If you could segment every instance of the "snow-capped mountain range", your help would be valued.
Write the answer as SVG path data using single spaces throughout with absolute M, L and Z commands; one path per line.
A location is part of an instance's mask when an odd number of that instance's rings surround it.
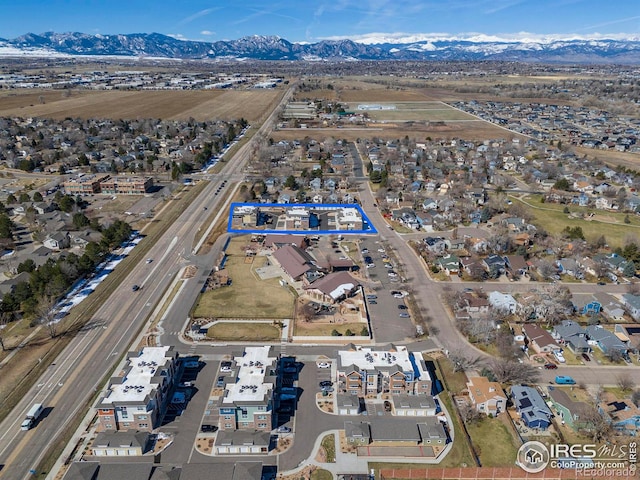
M 47 32 L 40 34 L 29 33 L 13 39 L 0 39 L 0 56 L 106 56 L 157 57 L 184 59 L 233 59 L 325 61 L 390 60 L 477 61 L 481 60 L 553 63 L 597 63 L 640 64 L 640 37 L 605 36 L 594 38 L 524 35 L 514 35 L 510 38 L 484 35 L 450 36 L 442 34 L 371 34 L 354 40 L 341 38 L 323 40 L 315 43 L 293 43 L 276 36 L 248 36 L 236 40 L 209 42 L 178 39 L 157 33 L 144 34 L 95 35 L 80 33 L 61 33 Z

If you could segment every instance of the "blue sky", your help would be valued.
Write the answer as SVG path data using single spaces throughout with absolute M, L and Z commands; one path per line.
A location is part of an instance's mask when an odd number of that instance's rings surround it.
M 351 38 L 355 40 L 378 38 L 383 34 L 400 37 L 404 34 L 441 34 L 445 36 L 466 36 L 475 33 L 511 38 L 523 36 L 523 32 L 544 36 L 548 35 L 591 37 L 625 34 L 640 38 L 640 0 L 325 0 L 256 0 L 226 1 L 186 0 L 0 0 L 0 38 L 14 38 L 24 33 L 61 32 L 74 31 L 103 34 L 156 32 L 180 38 L 212 41 L 238 38 L 249 35 L 277 35 L 292 41 L 314 42 L 326 38 Z

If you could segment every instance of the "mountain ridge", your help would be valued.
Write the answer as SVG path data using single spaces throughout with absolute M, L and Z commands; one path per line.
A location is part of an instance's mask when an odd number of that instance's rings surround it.
M 218 59 L 216 58 L 291 61 L 356 61 L 360 60 L 467 61 L 508 61 L 560 63 L 640 64 L 640 38 L 618 39 L 576 39 L 530 38 L 509 40 L 480 35 L 473 38 L 447 38 L 441 35 L 407 37 L 408 41 L 388 41 L 384 43 L 361 43 L 348 39 L 329 39 L 311 43 L 294 43 L 278 36 L 251 35 L 234 40 L 221 40 L 213 42 L 179 39 L 159 33 L 109 34 L 89 34 L 78 32 L 57 33 L 45 32 L 40 34 L 28 33 L 12 39 L 0 39 L 0 56 L 32 55 L 93 56 L 158 57 L 195 60 Z

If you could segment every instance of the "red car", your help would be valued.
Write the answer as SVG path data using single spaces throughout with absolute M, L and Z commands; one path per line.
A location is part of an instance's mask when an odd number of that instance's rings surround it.
M 545 369 L 549 369 L 551 370 L 559 368 L 556 365 L 552 363 L 547 363 L 549 364 L 545 364 L 544 367 Z

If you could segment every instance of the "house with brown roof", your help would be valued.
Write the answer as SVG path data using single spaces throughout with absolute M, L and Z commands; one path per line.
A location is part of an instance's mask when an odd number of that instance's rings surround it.
M 470 377 L 466 385 L 469 393 L 469 397 L 473 406 L 478 412 L 487 414 L 496 415 L 500 413 L 506 409 L 507 397 L 501 386 L 498 382 L 491 382 L 485 377 Z
M 562 350 L 561 346 L 556 341 L 550 333 L 538 325 L 536 324 L 525 324 L 522 328 L 526 341 L 528 341 L 528 346 L 532 348 L 537 353 L 551 353 Z
M 302 235 L 284 234 L 267 234 L 264 239 L 263 245 L 267 248 L 274 250 L 286 245 L 292 245 L 297 247 L 300 249 L 304 249 L 307 245 L 307 240 L 306 236 Z
M 315 260 L 305 251 L 296 246 L 290 245 L 284 245 L 273 253 L 271 257 L 275 259 L 286 274 L 290 276 L 293 281 L 298 281 L 307 272 L 316 270 Z
M 359 282 L 355 279 L 347 272 L 342 271 L 328 274 L 315 281 L 305 288 L 307 293 L 313 299 L 323 303 L 331 304 L 339 302 L 354 294 L 359 286 Z

